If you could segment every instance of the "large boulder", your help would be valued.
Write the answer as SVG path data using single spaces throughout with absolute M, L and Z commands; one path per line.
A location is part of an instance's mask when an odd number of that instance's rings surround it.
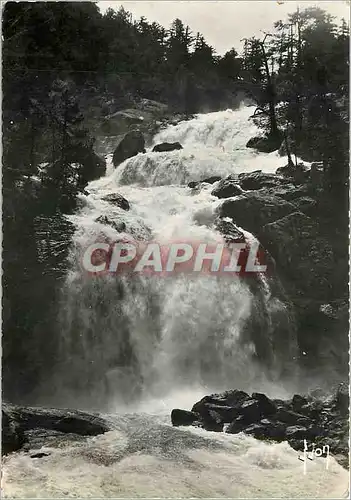
M 69 434 L 75 436 L 95 436 L 111 430 L 111 427 L 107 421 L 96 414 L 92 414 L 76 410 L 58 409 L 53 409 L 37 407 L 23 407 L 7 403 L 3 403 L 2 408 L 2 454 L 17 450 L 23 447 L 25 443 L 35 435 L 37 430 L 40 430 L 42 445 L 44 445 L 46 436 L 52 436 L 52 433 Z
M 220 406 L 234 406 L 246 400 L 250 399 L 250 397 L 246 392 L 239 390 L 235 389 L 235 390 L 223 392 L 223 393 L 209 395 L 202 398 L 199 402 L 195 403 L 192 409 L 193 412 L 200 413 L 205 404 L 212 404 Z
M 145 153 L 145 140 L 143 134 L 139 131 L 132 131 L 125 134 L 125 135 L 116 148 L 113 155 L 113 163 L 115 167 L 127 159 L 136 155 L 139 153 Z
M 219 208 L 219 217 L 229 217 L 233 219 L 234 223 L 257 235 L 259 234 L 263 226 L 267 225 L 267 223 L 273 222 L 293 212 L 296 212 L 296 207 L 292 204 L 276 196 L 258 192 L 248 192 L 236 197 L 225 200 Z
M 155 145 L 152 151 L 155 152 L 168 152 L 176 150 L 180 150 L 183 149 L 182 145 L 178 142 L 173 143 L 169 143 L 165 142 L 166 143 L 163 143 Z

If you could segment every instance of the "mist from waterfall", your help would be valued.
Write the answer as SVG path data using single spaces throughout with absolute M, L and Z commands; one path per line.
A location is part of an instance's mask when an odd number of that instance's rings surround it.
M 212 186 L 208 185 L 197 191 L 190 190 L 185 184 L 211 176 L 261 169 L 273 171 L 282 164 L 278 154 L 259 154 L 245 147 L 247 140 L 259 131 L 249 119 L 253 108 L 243 107 L 238 110 L 209 113 L 167 128 L 155 137 L 153 143 L 179 141 L 185 149 L 168 153 L 148 152 L 129 159 L 115 169 L 109 164 L 106 176 L 89 184 L 87 190 L 89 194 L 81 196 L 81 209 L 70 218 L 76 227 L 71 254 L 71 266 L 62 295 L 59 325 L 61 347 L 56 372 L 55 400 L 88 408 L 105 409 L 166 399 L 172 391 L 184 395 L 188 392 L 210 393 L 235 387 L 247 390 L 268 387 L 282 372 L 278 357 L 284 352 L 283 360 L 294 358 L 295 344 L 292 321 L 284 303 L 271 292 L 271 279 L 259 275 L 255 288 L 238 277 L 178 275 L 166 278 L 157 276 L 87 276 L 81 269 L 82 254 L 89 244 L 96 241 L 115 240 L 126 237 L 137 241 L 151 239 L 160 243 L 175 241 L 219 242 L 222 238 L 213 225 L 221 201 L 211 195 Z M 105 195 L 118 192 L 130 202 L 131 210 L 127 212 L 102 199 Z M 125 228 L 122 233 L 96 219 L 104 215 L 112 222 L 124 222 Z M 262 352 L 268 361 L 267 366 L 259 362 Z M 276 322 L 281 323 L 281 329 L 271 327 Z M 246 239 L 254 237 L 245 231 Z M 285 337 L 279 340 L 277 333 Z

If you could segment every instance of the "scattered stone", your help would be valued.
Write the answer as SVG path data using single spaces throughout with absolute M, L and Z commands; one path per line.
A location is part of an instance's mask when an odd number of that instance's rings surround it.
M 110 219 L 105 215 L 101 215 L 94 221 L 102 224 L 112 226 L 117 232 L 124 232 L 126 229 L 126 225 L 123 221 L 119 221 L 117 222 Z
M 47 456 L 51 456 L 49 455 L 51 454 L 43 452 L 40 452 L 36 453 L 30 456 L 32 458 L 42 458 Z
M 124 210 L 128 211 L 130 209 L 130 205 L 127 199 L 126 200 L 123 196 L 118 193 L 112 193 L 103 197 L 102 200 L 106 201 L 112 204 L 116 205 Z
M 221 180 L 222 178 L 219 176 L 211 176 L 213 177 L 206 178 L 200 181 L 192 181 L 188 183 L 188 187 L 191 188 L 195 188 L 199 187 L 202 183 L 214 184 L 216 182 Z
M 179 150 L 183 149 L 183 146 L 178 142 L 173 143 L 169 143 L 165 142 L 166 143 L 163 143 L 155 145 L 152 151 L 153 152 L 170 152 L 174 150 Z

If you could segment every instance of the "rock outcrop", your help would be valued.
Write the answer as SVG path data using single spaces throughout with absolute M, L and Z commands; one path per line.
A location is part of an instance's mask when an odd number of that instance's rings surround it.
M 232 198 L 226 199 L 219 208 L 219 217 L 231 217 L 237 225 L 253 233 L 258 236 L 263 226 L 282 218 L 291 213 L 295 212 L 296 208 L 293 204 L 282 199 L 272 194 L 266 194 L 259 191 L 251 191 Z
M 145 140 L 143 134 L 139 131 L 132 131 L 127 133 L 119 143 L 114 152 L 113 157 L 113 164 L 115 167 L 127 159 L 136 155 L 139 153 L 145 153 Z
M 265 247 L 274 257 L 281 273 L 285 275 L 287 281 L 295 284 L 300 292 L 309 294 L 316 298 L 327 299 L 332 283 L 334 260 L 332 248 L 326 239 L 321 236 L 318 225 L 315 220 L 300 212 L 295 211 L 259 228 L 258 232 L 260 240 Z
M 343 466 L 348 467 L 348 410 L 349 398 L 347 386 L 342 383 L 334 394 L 317 397 L 313 395 L 300 396 L 295 394 L 290 400 L 270 399 L 264 394 L 255 392 L 250 395 L 243 391 L 237 390 L 227 391 L 223 393 L 206 396 L 193 405 L 191 412 L 177 409 L 172 411 L 172 425 L 193 425 L 209 430 L 234 434 L 243 432 L 257 439 L 280 442 L 287 441 L 296 450 L 304 450 L 304 439 L 311 447 L 313 442 L 317 447 L 328 446 L 330 451 Z
M 347 252 L 347 243 L 340 229 L 335 230 L 333 225 L 332 204 L 320 188 L 320 183 L 315 184 L 311 178 L 305 178 L 303 183 L 297 182 L 295 178 L 280 170 L 281 175 L 264 173 L 260 171 L 229 176 L 218 183 L 212 193 L 224 200 L 217 210 L 220 219 L 232 223 L 253 233 L 263 246 L 268 263 L 273 259 L 275 272 L 280 279 L 287 297 L 293 307 L 302 366 L 311 367 L 317 362 L 334 368 L 335 373 L 345 374 L 347 367 L 347 314 L 339 314 L 333 319 L 327 319 L 321 309 L 329 304 L 344 303 L 347 299 L 346 282 L 345 277 L 348 271 Z M 244 186 L 246 190 L 242 194 L 238 193 Z M 220 231 L 225 235 L 227 231 Z

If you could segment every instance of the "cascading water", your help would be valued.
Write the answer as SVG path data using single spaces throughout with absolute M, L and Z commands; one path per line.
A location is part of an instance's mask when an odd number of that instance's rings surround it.
M 71 254 L 71 266 L 62 295 L 60 321 L 61 351 L 56 368 L 56 391 L 49 382 L 53 404 L 109 411 L 106 416 L 113 424 L 113 431 L 56 447 L 49 444 L 42 449 L 44 458 L 36 458 L 30 453 L 13 453 L 8 457 L 4 473 L 7 497 L 16 498 L 284 498 L 347 498 L 348 473 L 330 456 L 328 471 L 322 457 L 308 463 L 308 473 L 303 476 L 303 465 L 295 451 L 285 442 L 274 444 L 257 440 L 248 435 L 211 432 L 193 427 L 171 427 L 170 410 L 175 407 L 188 408 L 210 391 L 238 388 L 263 391 L 272 396 L 284 398 L 292 394 L 286 386 L 272 384 L 267 366 L 265 373 L 257 358 L 271 359 L 271 370 L 281 373 L 278 361 L 293 357 L 294 340 L 288 314 L 279 292 L 279 281 L 275 276 L 260 275 L 250 283 L 233 278 L 181 275 L 164 277 L 88 276 L 80 271 L 82 252 L 91 242 L 124 236 L 168 242 L 174 240 L 218 241 L 221 237 L 212 226 L 219 200 L 210 195 L 211 187 L 192 192 L 184 183 L 211 175 L 270 168 L 274 170 L 282 163 L 276 154 L 258 155 L 244 147 L 247 140 L 258 131 L 247 121 L 251 109 L 242 109 L 204 115 L 163 131 L 154 141 L 181 141 L 185 150 L 169 153 L 147 153 L 128 160 L 115 170 L 110 166 L 108 175 L 88 185 L 89 196 L 82 196 L 82 208 L 71 218 L 76 227 Z M 119 192 L 129 200 L 132 208 L 127 212 L 102 199 L 104 195 Z M 111 223 L 125 224 L 125 235 L 95 219 L 105 215 Z M 245 232 L 246 240 L 255 237 Z
M 282 162 L 277 154 L 259 154 L 245 147 L 247 140 L 257 133 L 256 127 L 248 120 L 253 108 L 244 107 L 238 110 L 212 113 L 169 127 L 154 138 L 154 143 L 180 141 L 185 149 L 179 151 L 141 154 L 126 161 L 115 170 L 110 165 L 106 177 L 90 183 L 87 189 L 89 195 L 82 196 L 82 209 L 70 219 L 77 225 L 71 256 L 71 270 L 63 293 L 60 319 L 61 337 L 61 354 L 57 393 L 64 401 L 86 407 L 106 408 L 120 402 L 166 397 L 172 390 L 201 388 L 204 393 L 234 387 L 248 389 L 260 381 L 261 387 L 267 375 L 257 361 L 260 351 L 272 359 L 277 355 L 275 341 L 264 329 L 272 320 L 271 315 L 278 313 L 286 319 L 287 313 L 283 303 L 271 296 L 269 280 L 259 277 L 259 301 L 248 284 L 236 277 L 178 275 L 166 278 L 155 275 L 151 277 L 135 276 L 131 280 L 121 276 L 90 277 L 81 272 L 79 263 L 85 250 L 90 243 L 108 238 L 114 240 L 126 236 L 141 240 L 152 239 L 161 243 L 176 241 L 219 242 L 223 237 L 212 227 L 220 201 L 211 195 L 212 185 L 193 193 L 185 184 L 211 176 L 261 169 L 274 171 Z M 109 193 L 121 193 L 131 203 L 131 210 L 127 212 L 102 199 Z M 101 216 L 106 216 L 111 223 L 125 224 L 122 234 L 111 226 L 101 223 Z M 286 338 L 283 343 L 293 357 L 293 338 Z M 260 310 L 252 326 L 253 310 Z M 246 332 L 257 329 L 253 335 Z M 264 323 L 263 316 L 269 317 Z

